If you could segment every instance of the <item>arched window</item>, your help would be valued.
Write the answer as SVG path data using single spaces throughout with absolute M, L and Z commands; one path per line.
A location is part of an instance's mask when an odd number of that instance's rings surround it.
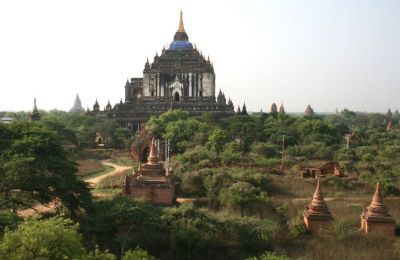
M 175 102 L 179 102 L 180 101 L 180 97 L 178 92 L 175 92 L 174 96 L 174 100 Z
M 204 96 L 203 95 L 203 91 L 200 91 L 199 94 L 200 97 Z
M 151 96 L 154 96 L 154 91 L 152 91 L 151 94 Z

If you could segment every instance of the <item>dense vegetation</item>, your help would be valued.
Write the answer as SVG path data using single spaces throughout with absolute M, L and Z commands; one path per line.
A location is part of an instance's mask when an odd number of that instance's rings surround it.
M 377 235 L 364 236 L 358 230 L 360 210 L 370 201 L 374 185 L 378 180 L 383 187 L 384 194 L 391 197 L 385 202 L 399 223 L 400 128 L 397 115 L 392 118 L 393 129 L 386 129 L 385 115 L 356 113 L 346 110 L 338 114 L 322 116 L 295 116 L 282 113 L 243 115 L 220 119 L 211 114 L 194 117 L 185 112 L 175 110 L 150 119 L 144 131 L 150 131 L 158 138 L 170 140 L 172 160 L 178 195 L 192 202 L 172 207 L 153 206 L 145 202 L 123 198 L 118 195 L 108 199 L 92 199 L 87 185 L 78 179 L 77 168 L 72 160 L 89 161 L 99 169 L 98 159 L 108 158 L 108 153 L 91 149 L 97 132 L 106 137 L 108 147 L 126 149 L 135 137 L 111 120 L 55 111 L 44 113 L 41 122 L 29 123 L 21 119 L 10 125 L 0 125 L 0 181 L 1 195 L 0 228 L 3 232 L 0 247 L 0 257 L 6 259 L 62 259 L 66 258 L 89 259 L 212 259 L 285 259 L 293 258 L 310 259 L 372 259 L 377 258 L 392 259 L 400 255 L 399 239 Z M 335 218 L 333 225 L 319 234 L 307 234 L 302 221 L 301 210 L 311 197 L 316 182 L 299 178 L 300 167 L 313 164 L 324 160 L 338 160 L 345 171 L 346 178 L 328 177 L 322 181 L 323 192 L 332 199 L 327 203 Z M 23 220 L 14 213 L 20 209 L 54 201 L 59 205 L 59 212 L 37 218 Z M 279 175 L 283 134 L 285 138 L 285 176 Z M 77 146 L 72 153 L 62 150 L 70 144 Z M 114 163 L 127 164 L 126 158 L 113 158 Z M 345 137 L 349 133 L 351 138 L 348 150 Z M 122 176 L 115 176 L 112 181 L 121 182 Z

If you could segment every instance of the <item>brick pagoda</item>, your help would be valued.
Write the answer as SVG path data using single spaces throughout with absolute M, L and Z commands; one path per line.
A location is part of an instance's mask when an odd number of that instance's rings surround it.
M 305 225 L 308 230 L 312 232 L 317 231 L 323 226 L 330 224 L 333 218 L 324 200 L 323 195 L 321 191 L 319 178 L 317 181 L 317 186 L 312 199 L 311 203 L 305 207 L 303 214 L 304 220 Z
M 388 213 L 388 209 L 385 205 L 384 206 L 380 186 L 377 182 L 376 190 L 370 205 L 363 209 L 361 216 L 361 230 L 366 233 L 369 233 L 375 231 L 379 231 L 385 234 L 393 236 L 395 233 L 395 221 L 392 216 Z
M 144 198 L 156 204 L 171 205 L 174 203 L 175 197 L 175 190 L 174 183 L 172 179 L 172 172 L 164 169 L 162 164 L 159 161 L 158 153 L 154 139 L 153 138 L 150 148 L 150 153 L 148 157 L 148 162 L 142 165 L 140 163 L 137 172 L 130 176 L 126 176 L 123 188 L 123 195 L 135 198 Z

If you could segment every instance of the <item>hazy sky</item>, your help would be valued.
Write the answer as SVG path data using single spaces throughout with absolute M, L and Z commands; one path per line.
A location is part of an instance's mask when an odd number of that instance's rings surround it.
M 80 95 L 84 107 L 91 107 L 97 97 L 101 107 L 105 106 L 108 99 L 114 104 L 124 97 L 124 86 L 127 78 L 141 77 L 146 57 L 152 61 L 157 50 L 159 54 L 163 46 L 171 42 L 178 25 L 179 11 L 183 9 L 185 28 L 191 42 L 209 56 L 215 67 L 217 91 L 221 88 L 233 100 L 235 107 L 245 101 L 249 111 L 268 110 L 272 102 L 279 104 L 283 102 L 287 111 L 303 111 L 309 102 L 316 112 L 336 111 L 345 108 L 362 111 L 385 111 L 389 108 L 400 110 L 400 1 L 373 0 L 337 0 L 215 1 L 132 1 L 70 0 L 66 1 L 48 0 L 5 0 L 0 2 L 0 110 L 30 110 L 36 96 L 39 109 L 71 109 L 76 93 Z

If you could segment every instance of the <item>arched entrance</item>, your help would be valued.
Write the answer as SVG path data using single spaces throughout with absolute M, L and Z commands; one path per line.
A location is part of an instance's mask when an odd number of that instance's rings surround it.
M 178 92 L 175 92 L 174 96 L 174 100 L 175 102 L 179 102 L 180 100 L 180 96 Z
M 142 158 L 141 162 L 144 163 L 148 162 L 147 161 L 147 157 L 148 157 L 150 152 L 148 147 L 147 146 L 143 149 L 142 154 Z

